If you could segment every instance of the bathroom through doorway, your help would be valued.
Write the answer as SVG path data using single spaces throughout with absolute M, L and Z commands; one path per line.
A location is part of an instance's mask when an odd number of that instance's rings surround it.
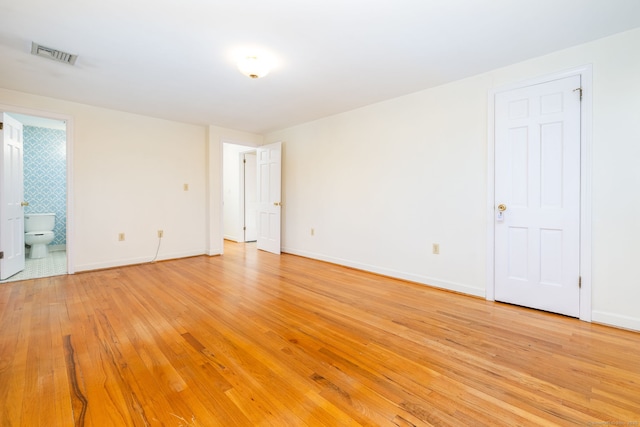
M 37 237 L 24 235 L 24 239 L 32 243 L 41 240 L 43 234 L 48 233 L 52 237 L 46 239 L 45 249 L 39 244 L 34 252 L 33 247 L 25 242 L 22 254 L 24 258 L 24 268 L 8 277 L 3 273 L 1 282 L 24 280 L 72 273 L 69 236 L 69 194 L 70 189 L 69 150 L 70 146 L 69 123 L 70 119 L 54 115 L 47 117 L 36 115 L 26 110 L 17 111 L 13 109 L 0 106 L 1 110 L 22 125 L 22 179 L 23 185 L 22 216 L 33 216 L 40 214 L 55 214 L 53 230 L 32 231 Z M 6 235 L 14 230 L 8 230 L 4 220 L 0 224 L 0 234 Z

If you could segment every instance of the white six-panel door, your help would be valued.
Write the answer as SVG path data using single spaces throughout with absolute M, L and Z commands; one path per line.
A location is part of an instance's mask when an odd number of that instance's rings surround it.
M 580 235 L 580 75 L 495 94 L 495 241 L 494 267 L 496 300 L 572 316 L 579 317 Z
M 258 229 L 257 244 L 257 248 L 280 255 L 281 246 L 281 141 L 257 148 L 257 180 L 258 218 L 257 223 Z
M 0 119 L 3 128 L 0 132 L 0 140 L 2 147 L 0 162 L 2 169 L 0 176 L 0 250 L 2 254 L 0 261 L 0 280 L 3 280 L 23 270 L 25 266 L 24 239 L 23 180 L 23 128 L 22 124 L 5 113 L 0 113 Z

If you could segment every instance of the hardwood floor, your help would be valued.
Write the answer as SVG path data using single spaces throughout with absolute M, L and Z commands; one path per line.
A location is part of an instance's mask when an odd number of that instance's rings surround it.
M 389 426 L 640 425 L 640 334 L 451 293 L 289 255 L 278 256 L 256 251 L 253 245 L 227 243 L 223 257 L 200 257 L 0 285 L 0 418 L 2 426 L 293 426 L 372 425 Z

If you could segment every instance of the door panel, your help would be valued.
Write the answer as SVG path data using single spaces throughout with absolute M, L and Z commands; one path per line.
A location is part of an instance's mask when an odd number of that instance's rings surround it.
M 281 249 L 281 142 L 274 143 L 257 148 L 258 180 L 258 192 L 257 196 L 259 208 L 258 209 L 258 229 L 257 248 L 274 253 L 279 254 Z
M 580 76 L 574 76 L 497 94 L 495 100 L 495 205 L 504 204 L 506 208 L 501 219 L 496 212 L 495 235 L 495 300 L 502 301 L 573 316 L 579 316 L 580 213 L 580 94 L 574 90 L 580 87 Z
M 510 186 L 511 194 L 511 205 L 519 207 L 527 207 L 528 203 L 529 178 L 528 173 L 528 153 L 529 149 L 528 138 L 528 129 L 524 127 L 510 129 L 509 134 L 510 175 L 513 185 Z
M 561 255 L 557 256 L 555 249 L 562 247 L 563 234 L 561 230 L 556 230 L 542 229 L 540 232 L 540 271 L 541 273 L 540 282 L 545 285 L 549 285 L 562 286 L 562 280 L 563 260 Z
M 563 128 L 562 123 L 550 123 L 541 126 L 541 206 L 544 208 L 553 208 L 558 209 L 562 208 L 562 186 L 558 184 L 563 182 Z
M 4 128 L 0 132 L 0 141 L 2 145 L 2 151 L 0 161 L 2 165 L 2 171 L 0 177 L 0 249 L 3 253 L 3 257 L 0 261 L 0 280 L 3 280 L 23 270 L 25 266 L 24 239 L 24 213 L 22 204 L 23 200 L 23 133 L 22 124 L 5 113 L 1 113 L 1 120 Z

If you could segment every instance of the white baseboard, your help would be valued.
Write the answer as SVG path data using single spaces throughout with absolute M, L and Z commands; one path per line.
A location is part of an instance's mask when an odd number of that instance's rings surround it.
M 102 262 L 76 265 L 75 272 L 88 271 L 132 265 L 148 263 L 153 259 L 153 254 L 152 256 L 148 256 L 136 258 L 112 260 Z M 159 254 L 157 261 L 184 258 L 194 256 L 204 255 L 205 253 L 201 250 L 197 251 L 190 251 L 178 253 L 164 254 Z
M 621 315 L 597 310 L 592 310 L 592 322 L 608 325 L 640 332 L 640 318 Z
M 413 274 L 356 262 L 350 260 L 342 259 L 290 248 L 282 248 L 283 252 L 332 263 L 378 274 L 390 277 L 404 280 L 433 287 L 457 292 L 465 294 L 484 298 L 486 293 L 485 289 L 455 282 L 445 281 L 430 277 Z

